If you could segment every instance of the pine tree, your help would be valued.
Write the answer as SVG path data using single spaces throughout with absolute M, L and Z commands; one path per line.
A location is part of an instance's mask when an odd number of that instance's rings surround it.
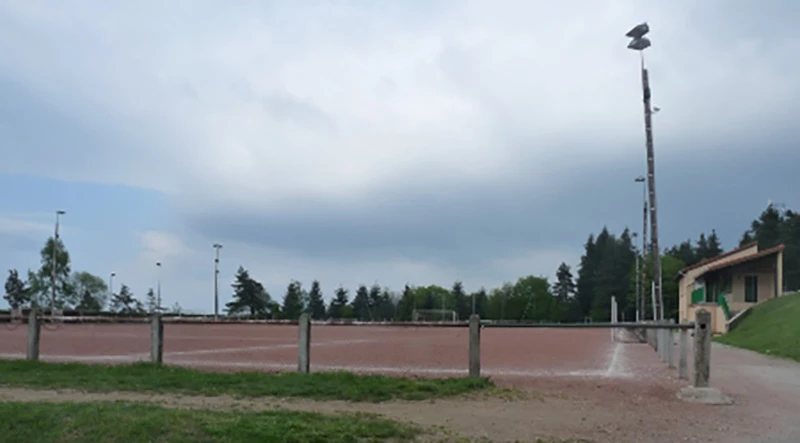
M 370 308 L 369 291 L 364 284 L 360 285 L 352 302 L 352 307 L 355 318 L 361 321 L 367 321 L 372 320 L 372 315 Z
M 76 307 L 77 310 L 83 312 L 98 312 L 102 310 L 102 306 L 97 298 L 93 295 L 89 289 L 84 289 L 79 303 Z
M 140 301 L 135 298 L 133 294 L 127 286 L 127 285 L 122 284 L 118 294 L 113 295 L 111 302 L 111 310 L 123 314 L 136 314 L 145 312 L 144 307 Z
M 570 266 L 563 262 L 559 266 L 556 273 L 556 281 L 553 285 L 553 293 L 560 302 L 565 303 L 576 294 L 576 286 L 573 279 Z
M 308 311 L 313 319 L 324 319 L 326 312 L 323 296 L 319 282 L 316 280 L 312 282 L 311 289 L 309 293 L 309 307 Z
M 303 312 L 303 307 L 301 298 L 302 296 L 302 290 L 301 283 L 293 280 L 289 284 L 285 293 L 281 310 L 283 319 L 297 320 Z
M 344 313 L 345 315 L 344 309 L 348 306 L 349 300 L 348 294 L 348 290 L 341 286 L 336 289 L 334 296 L 329 305 L 328 312 L 329 318 L 338 319 L 345 318 Z
M 397 319 L 401 321 L 412 321 L 413 311 L 416 307 L 415 298 L 415 294 L 411 287 L 406 283 L 397 308 Z
M 372 315 L 373 316 L 377 315 L 379 308 L 381 304 L 381 287 L 376 282 L 369 288 L 369 302 L 368 306 Z
M 148 312 L 152 313 L 156 311 L 157 307 L 157 298 L 155 292 L 153 288 L 149 288 L 146 294 L 145 304 L 147 308 Z
M 228 315 L 235 315 L 248 310 L 251 316 L 270 314 L 271 299 L 261 283 L 251 278 L 247 270 L 240 266 L 235 276 L 235 280 L 231 287 L 234 289 L 233 299 L 225 305 Z
M 709 258 L 717 256 L 723 252 L 722 246 L 715 229 L 712 229 L 711 233 L 708 238 L 708 242 L 707 244 L 708 248 L 708 252 Z
M 463 284 L 461 281 L 456 281 L 453 286 L 451 292 L 453 298 L 455 303 L 455 309 L 459 320 L 460 319 L 468 319 L 470 315 L 471 311 L 471 307 L 466 302 L 466 294 L 464 293 Z
M 28 288 L 25 282 L 19 278 L 18 270 L 14 269 L 9 269 L 9 275 L 5 283 L 5 293 L 4 298 L 12 309 L 16 309 L 27 306 L 31 300 L 30 288 Z

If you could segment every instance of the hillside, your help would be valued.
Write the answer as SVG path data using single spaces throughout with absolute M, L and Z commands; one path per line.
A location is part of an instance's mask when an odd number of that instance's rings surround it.
M 753 308 L 751 313 L 739 323 L 735 329 L 727 334 L 716 339 L 718 342 L 755 351 L 760 353 L 794 360 L 800 362 L 800 293 L 796 293 L 765 302 Z

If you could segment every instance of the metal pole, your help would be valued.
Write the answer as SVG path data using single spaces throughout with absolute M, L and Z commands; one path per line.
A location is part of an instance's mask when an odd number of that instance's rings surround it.
M 157 291 L 156 312 L 159 312 L 161 307 L 161 281 L 160 276 L 161 262 L 157 262 L 156 265 L 158 269 Z
M 57 210 L 56 213 L 56 220 L 54 230 L 51 275 L 52 286 L 51 305 L 51 316 L 54 315 L 56 299 L 57 273 L 57 256 L 59 233 L 60 215 L 65 214 L 65 211 Z
M 476 313 L 476 297 L 477 293 L 475 292 L 473 292 L 472 297 L 472 315 L 475 315 Z
M 662 287 L 662 282 L 659 241 L 658 236 L 657 213 L 655 182 L 654 148 L 653 143 L 652 125 L 651 94 L 648 70 L 645 68 L 643 55 L 640 51 L 641 59 L 641 69 L 643 96 L 648 172 L 647 178 L 648 182 L 650 217 L 650 223 L 652 238 L 651 243 L 654 271 L 654 287 L 656 306 L 657 319 L 663 320 L 664 316 Z
M 636 251 L 636 269 L 635 274 L 636 272 L 635 287 L 635 300 L 636 304 L 635 311 L 635 319 L 637 323 L 642 320 L 640 316 L 639 307 L 641 295 L 640 288 L 640 279 L 639 272 L 640 260 L 638 251 Z
M 219 255 L 222 245 L 218 243 L 213 245 L 216 254 L 215 258 L 214 279 L 214 319 L 218 321 L 219 309 L 218 281 L 219 269 Z
M 646 299 L 645 294 L 647 278 L 646 277 L 646 263 L 648 243 L 647 227 L 648 218 L 647 213 L 648 206 L 646 196 L 646 182 L 642 181 L 643 203 L 643 229 L 642 227 L 643 239 L 641 255 L 642 261 L 641 276 L 642 288 L 639 307 L 642 320 L 644 320 L 646 316 L 645 301 Z
M 109 291 L 111 296 L 113 296 L 113 278 L 115 277 L 115 273 L 113 272 L 111 272 L 109 276 Z

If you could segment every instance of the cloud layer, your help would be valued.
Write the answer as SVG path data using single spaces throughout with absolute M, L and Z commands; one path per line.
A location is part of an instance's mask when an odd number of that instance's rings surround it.
M 588 233 L 603 226 L 639 228 L 638 189 L 631 180 L 645 171 L 638 55 L 626 49 L 625 31 L 643 19 L 651 22 L 653 47 L 646 52 L 656 106 L 655 127 L 663 233 L 673 242 L 715 227 L 733 239 L 767 199 L 798 199 L 782 189 L 798 184 L 792 176 L 767 173 L 797 160 L 795 118 L 800 90 L 794 53 L 800 47 L 797 34 L 788 30 L 793 4 L 781 8 L 734 1 L 658 3 L 573 1 L 559 3 L 514 1 L 486 2 L 239 2 L 230 6 L 208 1 L 139 2 L 121 5 L 93 0 L 62 6 L 33 2 L 0 4 L 0 90 L 6 98 L 0 106 L 0 154 L 15 161 L 0 164 L 0 172 L 148 188 L 170 197 L 169 222 L 137 230 L 143 245 L 136 278 L 152 274 L 151 262 L 161 254 L 183 264 L 162 270 L 186 288 L 206 286 L 211 242 L 223 242 L 225 258 L 260 270 L 266 283 L 277 289 L 290 278 L 323 278 L 349 284 L 379 278 L 394 286 L 405 281 L 448 283 L 457 278 L 488 285 L 526 273 L 550 274 L 562 259 L 575 263 Z M 717 186 L 731 177 L 762 183 L 732 192 Z M 745 173 L 754 169 L 771 175 L 769 182 Z M 178 297 L 191 304 L 191 288 Z M 690 220 L 675 214 L 700 214 Z

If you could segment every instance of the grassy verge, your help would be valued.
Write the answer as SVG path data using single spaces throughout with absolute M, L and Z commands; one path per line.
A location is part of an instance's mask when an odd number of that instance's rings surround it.
M 419 429 L 392 421 L 364 415 L 323 415 L 310 413 L 279 411 L 252 413 L 170 409 L 148 405 L 102 402 L 98 403 L 0 403 L 0 440 L 8 443 L 115 442 L 125 443 L 148 442 L 247 442 L 251 441 L 314 442 L 407 441 L 419 433 Z
M 755 306 L 750 314 L 732 331 L 714 339 L 718 342 L 755 351 L 763 354 L 790 359 L 800 362 L 800 293 L 781 297 Z
M 375 402 L 394 399 L 417 400 L 454 396 L 493 388 L 492 382 L 484 378 L 415 379 L 341 373 L 320 373 L 306 374 L 291 373 L 275 374 L 250 372 L 220 373 L 196 371 L 182 368 L 141 363 L 115 366 L 17 361 L 0 361 L 0 385 L 49 389 L 73 389 L 91 392 L 125 391 L 171 393 L 208 396 L 229 395 L 243 397 L 299 397 L 322 400 L 369 401 Z

